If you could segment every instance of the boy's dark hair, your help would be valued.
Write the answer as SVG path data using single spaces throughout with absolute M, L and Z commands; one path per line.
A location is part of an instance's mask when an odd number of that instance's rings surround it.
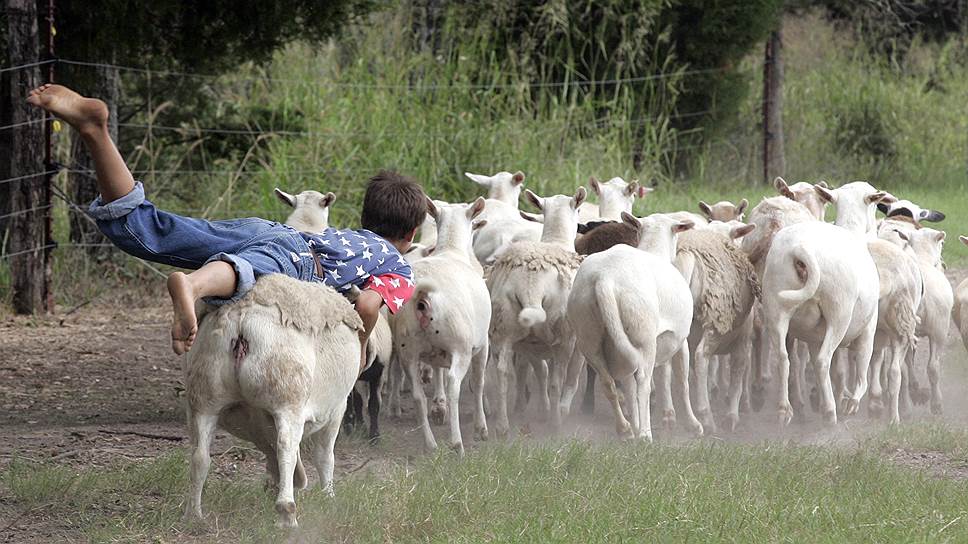
M 427 198 L 419 184 L 411 178 L 393 171 L 381 170 L 368 181 L 361 212 L 361 227 L 392 241 L 401 240 L 420 225 L 424 221 L 427 211 Z

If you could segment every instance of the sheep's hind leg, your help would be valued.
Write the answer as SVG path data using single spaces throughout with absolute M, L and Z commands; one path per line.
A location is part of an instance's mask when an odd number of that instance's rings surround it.
M 868 414 L 870 418 L 875 419 L 881 416 L 884 408 L 883 391 L 881 375 L 881 370 L 883 362 L 885 358 L 885 346 L 878 345 L 874 348 L 870 370 L 870 383 L 868 405 Z M 893 406 L 893 398 L 891 401 Z
M 460 426 L 459 410 L 460 390 L 463 379 L 472 363 L 472 357 L 470 353 L 455 353 L 450 356 L 451 363 L 447 375 L 447 399 L 450 403 L 449 410 L 451 441 L 451 448 L 461 456 L 465 455 Z
M 672 367 L 679 386 L 681 398 L 688 428 L 697 436 L 702 436 L 704 432 L 703 426 L 694 414 L 690 397 L 689 388 L 689 349 L 687 340 L 683 340 L 682 344 L 679 350 L 672 358 Z
M 417 405 L 418 412 L 417 417 L 424 434 L 425 444 L 428 450 L 437 450 L 437 445 L 433 435 L 428 417 L 428 412 L 427 399 L 421 384 L 419 364 L 416 357 L 408 360 L 401 357 L 401 361 L 404 365 L 413 385 L 412 388 L 412 395 Z
M 319 486 L 328 496 L 334 496 L 334 486 L 333 481 L 335 461 L 334 448 L 339 429 L 339 419 L 334 418 L 312 436 L 312 450 L 313 462 L 320 479 Z
M 589 350 L 585 354 L 588 364 L 593 368 L 600 379 L 604 388 L 606 397 L 612 407 L 616 422 L 616 431 L 620 438 L 625 439 L 632 438 L 632 429 L 630 424 L 623 413 L 621 405 L 621 396 L 615 381 L 607 370 L 600 346 L 595 346 L 593 351 Z
M 509 365 L 515 363 L 511 349 L 510 343 L 503 341 L 499 341 L 493 350 L 491 350 L 489 356 L 495 359 L 495 365 L 498 381 L 497 389 L 496 416 L 496 420 L 495 427 L 498 438 L 507 438 L 510 426 L 508 416 L 508 378 L 510 371 Z
M 203 487 L 207 477 L 211 461 L 209 450 L 212 438 L 218 422 L 217 414 L 198 413 L 189 408 L 189 431 L 192 450 L 190 461 L 190 495 L 186 505 L 185 516 L 187 520 L 199 520 L 203 518 L 201 503 Z
M 434 385 L 434 397 L 431 404 L 430 413 L 430 419 L 434 425 L 443 425 L 447 419 L 447 408 L 448 400 L 446 397 L 446 380 L 447 374 L 445 370 L 441 368 L 435 368 L 433 373 Z
M 715 432 L 716 428 L 715 422 L 711 409 L 709 387 L 709 369 L 713 353 L 715 353 L 716 345 L 711 334 L 703 334 L 703 336 L 695 350 L 695 362 L 696 390 L 695 394 L 697 406 L 696 410 L 704 428 L 711 432 Z
M 570 354 L 567 360 L 568 364 L 564 382 L 562 389 L 559 409 L 563 417 L 569 415 L 578 386 L 582 370 L 585 366 L 583 357 L 573 341 L 569 345 Z
M 472 383 L 474 391 L 474 413 L 475 439 L 481 441 L 486 441 L 488 437 L 488 432 L 484 408 L 485 371 L 488 358 L 488 347 L 486 345 L 473 355 L 471 361 Z
M 931 388 L 930 399 L 930 409 L 932 414 L 941 416 L 943 412 L 942 395 L 940 384 L 941 366 L 941 354 L 944 344 L 944 336 L 940 339 L 932 337 L 929 340 L 929 357 L 927 369 L 929 383 Z M 913 377 L 914 373 L 912 364 L 909 373 L 912 377 L 910 384 L 917 384 Z M 919 391 L 918 385 L 914 385 L 914 390 Z
M 280 478 L 279 489 L 275 505 L 279 518 L 277 522 L 279 526 L 292 528 L 297 526 L 293 476 L 298 458 L 300 445 L 304 428 L 304 423 L 295 413 L 281 412 L 273 415 L 277 430 L 277 452 Z

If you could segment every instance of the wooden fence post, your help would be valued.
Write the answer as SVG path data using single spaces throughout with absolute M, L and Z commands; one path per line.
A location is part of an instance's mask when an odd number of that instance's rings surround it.
M 784 138 L 782 122 L 782 101 L 783 79 L 782 46 L 782 27 L 775 30 L 766 41 L 763 78 L 763 175 L 765 184 L 770 184 L 775 176 L 785 175 Z

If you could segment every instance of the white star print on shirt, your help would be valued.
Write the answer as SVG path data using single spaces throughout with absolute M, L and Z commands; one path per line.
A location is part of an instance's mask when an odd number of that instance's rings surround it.
M 390 278 L 388 281 L 393 288 L 396 289 L 400 287 L 400 279 L 396 278 Z
M 362 253 L 362 257 L 367 258 L 365 259 L 369 260 L 372 258 L 372 254 L 370 251 L 369 247 L 366 247 Z
M 346 256 L 349 257 L 355 257 L 356 255 L 356 253 L 349 249 L 347 249 L 346 252 Z
M 362 277 L 366 275 L 368 273 L 366 273 L 361 265 L 357 265 L 359 266 L 356 266 L 356 273 L 358 277 Z
M 348 246 L 350 245 L 350 241 L 345 238 L 341 237 L 340 239 L 340 243 L 344 246 Z
M 413 287 L 414 286 L 414 282 L 411 279 L 407 278 L 405 280 L 407 284 L 409 287 Z
M 334 280 L 339 280 L 342 278 L 336 269 L 330 270 Z
M 393 297 L 392 301 L 396 308 L 397 309 L 399 309 L 402 305 L 404 301 L 403 299 L 397 297 Z
M 389 252 L 389 250 L 385 243 L 381 243 L 380 246 L 383 254 L 388 254 Z
M 341 267 L 345 267 L 346 265 L 347 264 L 343 261 L 336 261 L 336 266 Z
M 373 286 L 382 287 L 385 285 L 383 281 L 378 277 L 374 277 L 372 281 Z

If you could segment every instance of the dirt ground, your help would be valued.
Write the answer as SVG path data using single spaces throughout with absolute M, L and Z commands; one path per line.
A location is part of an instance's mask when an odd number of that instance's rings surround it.
M 33 318 L 7 317 L 0 321 L 0 472 L 15 458 L 41 462 L 54 462 L 81 470 L 154 458 L 188 444 L 183 407 L 182 360 L 171 352 L 168 340 L 169 308 L 161 304 L 147 307 L 87 306 L 69 314 Z M 406 395 L 401 419 L 383 418 L 381 425 L 386 438 L 377 448 L 358 437 L 341 438 L 337 446 L 337 478 L 356 471 L 379 471 L 423 452 L 412 403 Z M 718 432 L 704 439 L 749 442 L 771 439 L 836 446 L 855 444 L 858 435 L 873 427 L 863 415 L 831 429 L 823 427 L 815 413 L 806 413 L 806 420 L 779 431 L 771 409 L 745 417 L 736 433 Z M 71 522 L 48 514 L 43 508 L 24 512 L 0 482 L 0 542 L 45 541 L 60 541 L 80 538 Z M 945 420 L 968 428 L 968 400 L 964 394 L 968 380 L 968 359 L 957 333 L 952 327 L 944 366 Z M 214 478 L 262 478 L 262 454 L 219 431 L 212 448 Z M 922 469 L 939 477 L 968 478 L 968 467 L 939 453 L 897 450 L 887 456 L 900 465 Z M 572 415 L 563 434 L 590 440 L 615 440 L 612 419 L 601 399 L 595 416 Z M 524 439 L 542 439 L 546 426 L 531 412 L 513 422 L 515 434 Z M 681 431 L 671 434 L 656 428 L 656 439 L 674 442 L 692 440 Z M 909 420 L 931 419 L 925 407 L 917 407 Z M 440 444 L 447 444 L 446 427 L 433 428 Z M 968 272 L 961 269 L 948 274 L 955 286 Z M 473 448 L 472 431 L 465 427 L 465 445 Z M 923 354 L 919 353 L 918 370 L 925 385 Z M 461 421 L 471 423 L 470 410 L 462 410 Z

